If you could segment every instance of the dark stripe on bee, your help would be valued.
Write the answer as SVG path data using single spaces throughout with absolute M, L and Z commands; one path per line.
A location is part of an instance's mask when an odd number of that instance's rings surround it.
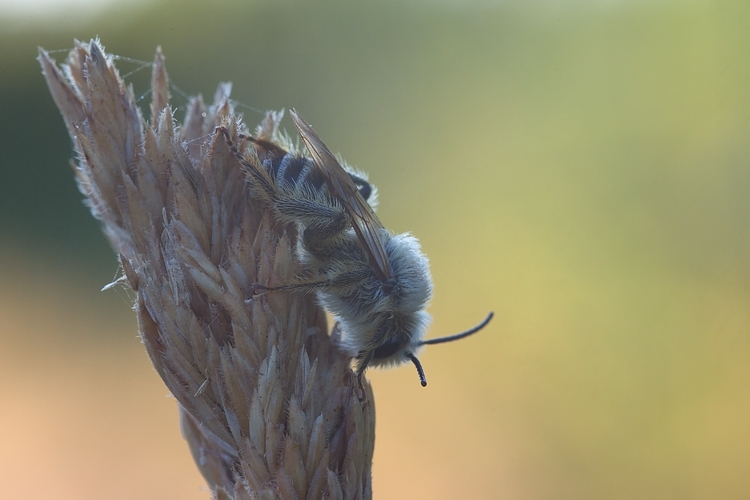
M 303 185 L 316 191 L 320 191 L 325 184 L 325 180 L 311 159 L 297 154 L 288 153 L 280 158 L 275 155 L 271 155 L 263 161 L 264 167 L 274 179 L 278 185 L 291 185 L 297 188 Z M 346 172 L 357 187 L 360 194 L 367 201 L 372 193 L 372 186 L 367 181 L 354 173 Z
M 365 200 L 368 201 L 370 196 L 372 193 L 372 188 L 368 181 L 352 173 L 347 172 L 349 176 L 357 187 L 360 193 Z

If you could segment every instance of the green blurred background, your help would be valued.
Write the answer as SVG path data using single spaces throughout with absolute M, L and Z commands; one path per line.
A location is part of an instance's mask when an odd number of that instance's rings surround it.
M 416 233 L 430 258 L 435 282 L 432 336 L 451 334 L 475 324 L 491 309 L 497 317 L 482 334 L 456 344 L 429 348 L 422 356 L 430 385 L 422 390 L 411 367 L 369 374 L 377 395 L 378 421 L 374 474 L 375 498 L 402 499 L 743 499 L 750 498 L 750 120 L 750 3 L 745 0 L 574 0 L 520 1 L 397 0 L 382 2 L 164 2 L 131 6 L 52 3 L 30 11 L 0 2 L 0 443 L 0 492 L 12 499 L 205 499 L 209 497 L 179 434 L 176 409 L 138 342 L 128 294 L 121 291 L 98 292 L 117 272 L 116 260 L 82 202 L 70 172 L 71 143 L 35 62 L 36 46 L 61 50 L 98 35 L 111 53 L 148 62 L 161 44 L 171 79 L 183 92 L 211 97 L 218 81 L 234 81 L 233 95 L 251 125 L 261 118 L 253 109 L 298 108 L 330 147 L 370 175 L 380 190 L 380 215 L 387 228 Z M 117 65 L 147 109 L 150 69 L 122 59 Z M 172 104 L 183 117 L 185 98 L 174 90 Z

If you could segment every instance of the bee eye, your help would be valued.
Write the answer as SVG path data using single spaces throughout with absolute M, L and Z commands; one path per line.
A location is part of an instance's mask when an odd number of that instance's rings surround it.
M 392 356 L 400 349 L 405 345 L 404 338 L 395 338 L 387 341 L 374 350 L 373 355 L 373 359 L 384 359 L 388 358 Z

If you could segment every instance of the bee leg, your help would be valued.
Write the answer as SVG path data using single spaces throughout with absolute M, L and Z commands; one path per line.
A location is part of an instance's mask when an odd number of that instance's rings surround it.
M 329 281 L 318 281 L 314 282 L 300 282 L 288 285 L 283 285 L 275 287 L 270 287 L 257 283 L 251 284 L 251 290 L 254 295 L 261 295 L 268 292 L 283 291 L 302 293 L 310 293 L 322 288 L 324 288 L 328 286 Z
M 369 278 L 371 271 L 366 266 L 364 268 L 357 270 L 340 274 L 326 279 L 314 281 L 299 281 L 285 285 L 271 287 L 257 283 L 253 284 L 251 288 L 254 295 L 260 295 L 268 292 L 277 291 L 284 291 L 296 293 L 310 293 L 321 290 L 328 290 L 333 289 L 340 290 L 353 288 Z
M 282 196 L 269 175 L 261 166 L 257 164 L 258 158 L 247 157 L 239 150 L 236 144 L 232 141 L 230 133 L 227 128 L 223 126 L 219 126 L 215 130 L 224 136 L 227 145 L 240 163 L 248 181 L 259 197 L 272 205 L 278 201 Z M 247 136 L 240 135 L 237 137 L 241 139 Z
M 330 247 L 332 242 L 336 241 L 350 225 L 347 215 L 341 207 L 323 204 L 315 200 L 286 197 L 275 202 L 273 208 L 283 221 L 296 223 L 305 228 L 302 234 L 304 246 L 313 251 L 317 249 Z
M 374 351 L 370 350 L 363 358 L 362 356 L 365 351 L 360 352 L 357 358 L 357 364 L 356 373 L 359 378 L 361 378 L 363 374 L 373 357 Z
M 357 376 L 357 377 L 359 393 L 357 397 L 361 404 L 362 403 L 366 400 L 366 391 L 364 387 L 363 382 L 362 376 L 361 374 Z
M 361 402 L 365 400 L 366 394 L 363 383 L 363 376 L 366 369 L 373 356 L 373 351 L 369 351 L 365 357 L 363 358 L 358 357 L 356 372 L 355 372 L 358 382 L 359 388 L 361 393 L 361 397 L 359 398 Z

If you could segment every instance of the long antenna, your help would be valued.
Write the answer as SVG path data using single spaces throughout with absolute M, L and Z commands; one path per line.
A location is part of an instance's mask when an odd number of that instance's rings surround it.
M 405 355 L 407 357 L 413 362 L 417 370 L 420 380 L 422 387 L 426 387 L 427 383 L 425 375 L 421 364 L 416 356 L 410 352 L 406 352 Z
M 491 311 L 486 318 L 478 325 L 464 332 L 444 337 L 421 341 L 419 345 L 431 345 L 454 341 L 467 337 L 483 329 L 490 321 L 495 314 Z M 422 367 L 418 365 L 418 372 Z M 412 357 L 412 362 L 416 359 Z M 421 378 L 424 380 L 423 375 Z M 426 385 L 426 381 L 423 385 Z
M 495 314 L 491 311 L 486 318 L 481 323 L 467 331 L 453 335 L 419 342 L 419 345 L 429 345 L 443 343 L 458 340 L 474 334 L 484 328 L 490 321 Z M 405 352 L 404 355 L 412 361 L 416 368 L 419 376 L 422 387 L 427 387 L 427 382 L 423 368 L 417 357 L 412 352 Z

